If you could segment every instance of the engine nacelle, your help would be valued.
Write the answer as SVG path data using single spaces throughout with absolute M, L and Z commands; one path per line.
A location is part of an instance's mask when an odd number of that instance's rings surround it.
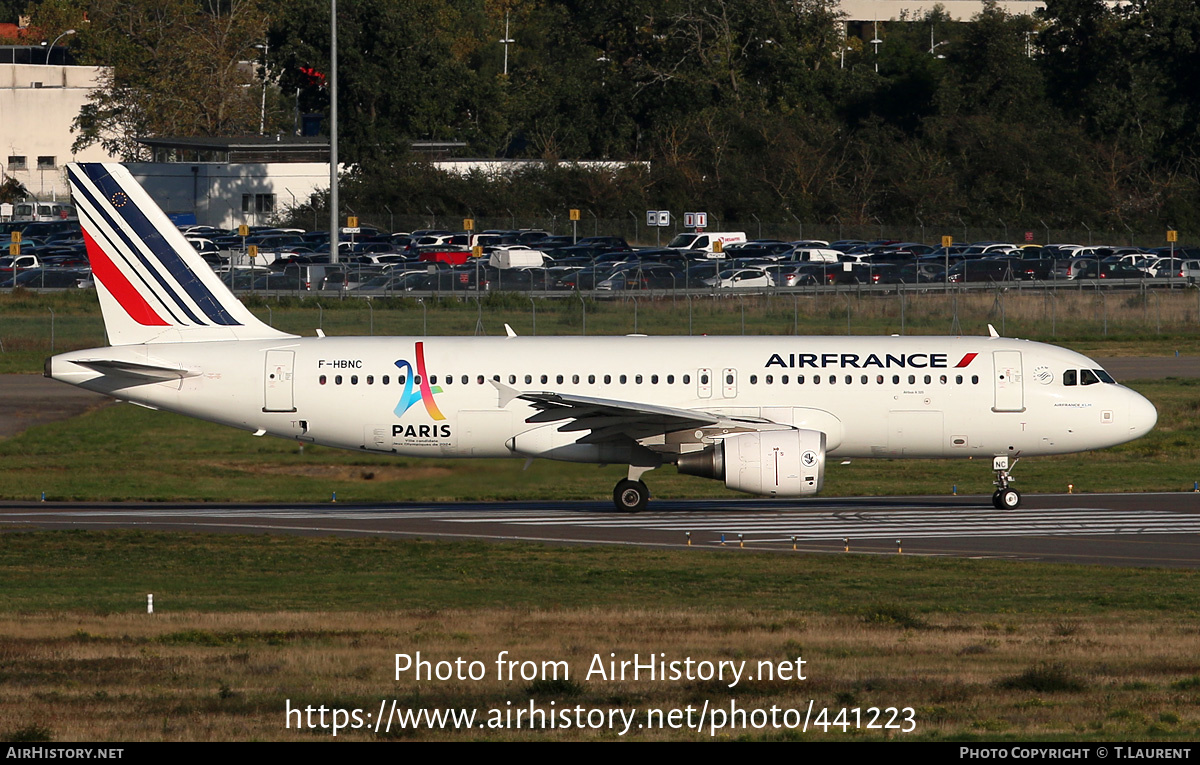
M 680 455 L 677 468 L 682 473 L 721 480 L 731 489 L 758 495 L 779 496 L 812 496 L 823 488 L 826 445 L 825 433 L 819 431 L 799 429 L 755 432 L 733 435 L 702 451 Z

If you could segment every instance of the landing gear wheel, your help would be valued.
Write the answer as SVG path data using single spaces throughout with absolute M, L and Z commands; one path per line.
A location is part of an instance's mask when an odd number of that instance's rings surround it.
M 649 498 L 649 489 L 643 481 L 633 481 L 624 479 L 619 481 L 614 490 L 613 498 L 616 509 L 622 512 L 639 512 L 646 508 Z
M 1006 510 L 1016 509 L 1020 506 L 1021 496 L 1016 490 L 1009 488 L 997 490 L 993 495 L 993 504 L 997 509 Z

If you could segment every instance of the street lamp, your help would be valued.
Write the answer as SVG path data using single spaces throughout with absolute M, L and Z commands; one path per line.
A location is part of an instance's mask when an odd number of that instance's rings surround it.
M 260 111 L 260 136 L 265 134 L 265 99 L 267 80 L 267 62 L 269 51 L 269 42 L 262 44 L 254 44 L 254 48 L 262 51 L 263 55 L 262 76 L 262 91 Z
M 68 29 L 58 36 L 54 40 L 47 49 L 47 52 L 45 64 L 48 65 L 52 49 L 57 42 L 65 36 L 77 34 L 75 29 Z

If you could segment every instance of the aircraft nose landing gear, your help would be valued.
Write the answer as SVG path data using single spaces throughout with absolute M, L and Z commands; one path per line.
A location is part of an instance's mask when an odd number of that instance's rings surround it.
M 1004 510 L 1011 510 L 1019 507 L 1021 500 L 1021 496 L 1019 492 L 1009 487 L 1009 483 L 1013 480 L 1009 472 L 1019 461 L 1019 457 L 1013 461 L 1010 467 L 1008 456 L 996 456 L 993 460 L 993 469 L 996 473 L 996 479 L 993 483 L 999 488 L 992 495 L 993 506 L 997 509 Z

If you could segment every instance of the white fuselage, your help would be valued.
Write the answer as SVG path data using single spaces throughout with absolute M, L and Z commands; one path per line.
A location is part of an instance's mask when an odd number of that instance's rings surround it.
M 537 411 L 521 398 L 507 401 L 492 380 L 523 393 L 544 391 L 707 412 L 724 417 L 759 419 L 824 432 L 830 456 L 899 458 L 988 457 L 1005 454 L 1042 455 L 1097 449 L 1129 441 L 1148 432 L 1157 419 L 1153 405 L 1137 393 L 1113 382 L 1079 383 L 1081 370 L 1099 370 L 1099 365 L 1078 353 L 1036 342 L 985 337 L 633 337 L 336 337 L 130 345 L 73 352 L 52 358 L 49 369 L 52 377 L 125 400 L 253 431 L 348 449 L 431 457 L 548 456 L 518 447 L 520 434 L 545 426 L 525 423 Z M 108 374 L 72 362 L 98 359 L 180 369 L 180 377 L 152 381 Z M 426 376 L 417 385 L 419 344 Z M 584 434 L 556 435 L 555 446 Z

